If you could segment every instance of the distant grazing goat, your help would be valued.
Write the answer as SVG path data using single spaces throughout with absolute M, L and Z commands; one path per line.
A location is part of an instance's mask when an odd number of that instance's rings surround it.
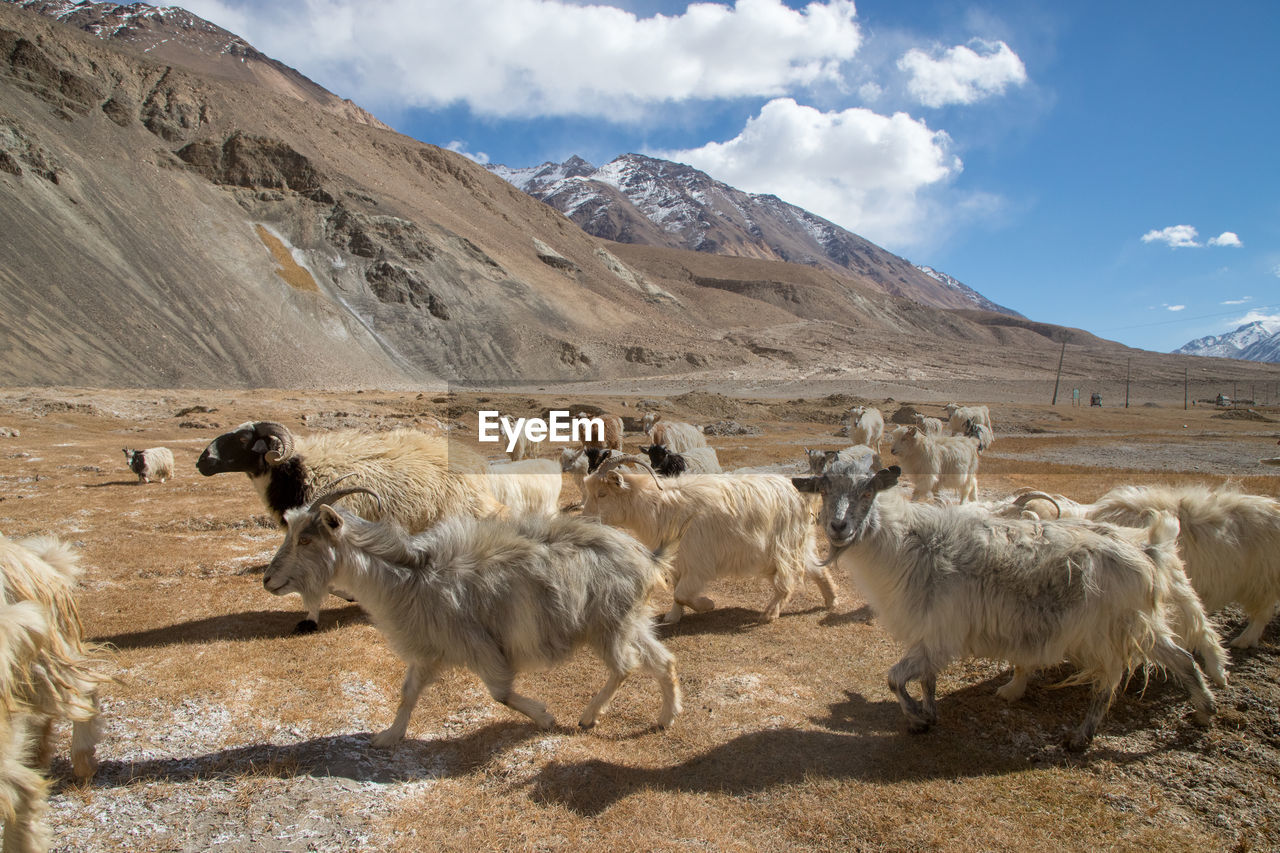
M 127 464 L 131 471 L 137 475 L 140 483 L 147 484 L 153 479 L 158 480 L 162 483 L 173 476 L 174 464 L 174 458 L 171 451 L 164 447 L 155 447 L 143 450 L 123 449 Z
M 679 453 L 669 452 L 667 448 L 659 444 L 640 447 L 640 450 L 648 455 L 651 466 L 659 474 L 665 477 L 670 477 L 688 473 L 715 474 L 722 473 L 714 448 L 708 447 L 696 448 Z
M 331 504 L 354 490 L 346 489 L 320 498 L 310 507 L 288 511 L 288 535 L 264 574 L 264 588 L 278 595 L 322 591 L 335 584 L 352 590 L 408 669 L 394 723 L 372 740 L 375 747 L 391 747 L 403 738 L 419 694 L 445 667 L 464 666 L 480 677 L 494 699 L 550 729 L 555 720 L 542 703 L 513 691 L 516 674 L 562 662 L 580 645 L 589 645 L 609 668 L 609 679 L 584 710 L 578 725 L 589 729 L 627 676 L 639 668 L 659 681 L 663 699 L 658 725 L 668 727 L 682 708 L 673 656 L 656 638 L 646 601 L 663 574 L 663 559 L 620 531 L 574 516 L 526 515 L 512 519 L 453 517 L 416 536 L 407 536 L 395 523 L 366 521 Z
M 685 605 L 701 613 L 714 608 L 714 602 L 701 593 L 714 578 L 729 576 L 761 576 L 771 579 L 775 592 L 765 610 L 764 620 L 774 620 L 800 580 L 806 576 L 818 585 L 828 608 L 836 606 L 836 591 L 825 568 L 817 564 L 812 528 L 805 503 L 784 478 L 773 475 L 716 475 L 690 474 L 659 482 L 651 467 L 635 456 L 612 457 L 585 480 L 583 514 L 629 530 L 648 547 L 658 549 L 678 541 L 680 547 L 672 563 L 673 603 L 665 621 L 673 623 L 680 619 Z M 646 469 L 639 473 L 617 469 L 627 463 Z
M 287 510 L 308 505 L 325 487 L 351 474 L 352 482 L 379 492 L 381 504 L 366 496 L 353 498 L 352 510 L 368 519 L 393 518 L 409 531 L 420 531 L 448 514 L 485 515 L 501 508 L 491 493 L 488 465 L 478 455 L 444 438 L 407 428 L 374 434 L 351 429 L 296 437 L 279 422 L 249 422 L 214 439 L 197 460 L 197 469 L 206 476 L 229 472 L 245 472 L 272 517 L 282 523 Z M 295 629 L 299 634 L 316 630 L 324 591 L 303 602 L 309 614 Z
M 585 412 L 580 412 L 573 417 L 580 418 L 598 418 L 603 422 L 604 430 L 603 438 L 596 437 L 597 431 L 592 432 L 592 438 L 583 442 L 584 446 L 588 448 L 605 448 L 617 451 L 622 450 L 622 439 L 624 435 L 624 429 L 621 419 L 615 415 L 603 414 L 592 416 Z
M 991 428 L 973 419 L 968 419 L 965 424 L 962 434 L 966 437 L 972 438 L 978 442 L 978 451 L 983 453 L 994 441 L 994 434 Z
M 963 407 L 953 403 L 949 403 L 944 408 L 948 416 L 947 427 L 952 435 L 963 435 L 966 422 L 972 420 L 985 426 L 990 429 L 993 427 L 988 406 L 975 406 Z
M 926 435 L 913 425 L 895 430 L 892 453 L 900 458 L 902 470 L 911 478 L 914 488 L 912 500 L 920 500 L 939 493 L 942 488 L 955 489 L 959 494 L 961 503 L 977 499 L 978 442 L 974 439 L 961 436 L 946 436 L 934 437 Z
M 842 559 L 883 626 L 907 651 L 888 675 L 912 731 L 925 731 L 936 722 L 936 680 L 938 672 L 956 657 L 971 656 L 1009 660 L 1024 671 L 1070 659 L 1080 670 L 1071 682 L 1092 684 L 1094 697 L 1084 720 L 1068 740 L 1071 750 L 1086 749 L 1129 670 L 1148 661 L 1167 669 L 1189 693 L 1199 722 L 1208 725 L 1216 706 L 1191 655 L 1178 645 L 1170 614 L 1197 617 L 1202 624 L 1185 628 L 1197 634 L 1208 630 L 1197 598 L 1176 567 L 1177 524 L 1169 515 L 1154 518 L 1142 546 L 1087 521 L 1038 522 L 996 518 L 974 509 L 908 502 L 895 486 L 901 473 L 896 466 L 875 471 L 860 463 L 838 462 L 820 476 L 794 479 L 795 488 L 823 495 L 821 525 L 831 544 L 833 559 Z M 921 682 L 924 701 L 918 701 L 905 689 L 910 681 Z
M 806 456 L 811 474 L 819 474 L 837 460 L 855 461 L 862 459 L 868 459 L 871 465 L 878 469 L 882 463 L 879 453 L 865 445 L 854 445 L 838 451 L 817 449 L 805 449 Z
M 540 442 L 534 442 L 530 440 L 523 430 L 517 433 L 513 447 L 506 452 L 512 462 L 517 462 L 535 458 L 539 455 Z
M 854 445 L 864 445 L 877 450 L 883 437 L 885 427 L 882 413 L 878 409 L 859 406 L 850 410 L 846 418 L 849 429 L 848 434 L 851 441 Z
M 642 417 L 642 429 L 651 437 L 651 444 L 662 445 L 670 452 L 681 453 L 699 447 L 706 447 L 705 437 L 698 427 L 684 422 L 662 420 L 661 413 L 649 412 Z
M 1241 605 L 1250 619 L 1247 626 L 1230 644 L 1242 648 L 1256 646 L 1280 602 L 1280 500 L 1241 493 L 1226 488 L 1212 489 L 1202 486 L 1164 487 L 1123 486 L 1108 492 L 1089 509 L 1089 518 L 1132 526 L 1139 524 L 1148 511 L 1173 513 L 1181 527 L 1178 545 L 1189 580 L 1210 613 L 1234 602 Z
M 934 436 L 939 436 L 943 435 L 944 425 L 942 420 L 916 413 L 915 417 L 917 426 L 927 435 Z

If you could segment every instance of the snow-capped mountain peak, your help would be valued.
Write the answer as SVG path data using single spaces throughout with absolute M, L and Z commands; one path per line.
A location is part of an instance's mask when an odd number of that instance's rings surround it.
M 1206 336 L 1192 341 L 1175 350 L 1176 353 L 1202 356 L 1230 358 L 1253 361 L 1280 362 L 1280 318 L 1267 318 L 1253 321 L 1225 334 Z
M 786 261 L 851 274 L 892 295 L 943 308 L 985 310 L 1019 316 L 945 274 L 917 266 L 824 219 L 769 194 L 752 194 L 737 189 L 687 165 L 629 152 L 596 169 L 580 158 L 523 169 L 491 164 L 490 170 L 529 194 L 560 210 L 591 235 L 617 241 L 668 246 L 715 254 Z

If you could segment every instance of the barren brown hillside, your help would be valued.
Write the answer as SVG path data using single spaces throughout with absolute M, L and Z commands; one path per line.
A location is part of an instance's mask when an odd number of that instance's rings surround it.
M 228 57 L 211 51 L 211 35 L 150 15 L 111 42 L 5 2 L 0 5 L 0 383 L 167 387 L 419 387 L 454 382 L 485 384 L 618 381 L 749 382 L 758 388 L 797 379 L 870 381 L 927 393 L 951 380 L 969 380 L 980 397 L 991 379 L 1001 382 L 1010 398 L 1046 399 L 1062 339 L 1072 346 L 1067 369 L 1093 381 L 1113 384 L 1131 355 L 1145 378 L 1171 401 L 1184 366 L 1196 381 L 1275 381 L 1275 368 L 1138 353 L 1079 331 L 967 312 L 944 311 L 886 295 L 873 279 L 789 264 L 611 243 L 588 236 L 567 219 L 457 154 L 398 135 L 240 42 Z M 166 27 L 178 27 L 159 53 L 148 53 Z

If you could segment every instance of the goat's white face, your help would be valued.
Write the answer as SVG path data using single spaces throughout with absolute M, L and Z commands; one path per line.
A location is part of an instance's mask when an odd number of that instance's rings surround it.
M 307 606 L 318 605 L 326 595 L 334 573 L 337 555 L 336 545 L 343 533 L 344 522 L 341 515 L 331 506 L 324 505 L 315 510 L 298 508 L 284 514 L 287 527 L 286 537 L 264 573 L 263 583 L 266 590 L 276 595 L 300 594 Z
M 623 506 L 628 499 L 631 489 L 627 481 L 619 471 L 609 470 L 602 476 L 596 474 L 588 477 L 583 483 L 583 516 L 597 518 L 607 524 L 615 524 L 624 517 Z
M 920 431 L 915 427 L 907 427 L 906 429 L 895 434 L 894 440 L 891 448 L 891 452 L 896 455 L 902 455 L 902 450 L 912 448 L 919 444 L 920 436 Z
M 875 523 L 874 503 L 877 493 L 895 485 L 901 470 L 896 466 L 873 473 L 869 467 L 869 460 L 838 461 L 819 476 L 806 478 L 793 478 L 792 483 L 801 491 L 818 493 L 823 498 L 819 521 L 820 525 L 832 546 L 839 548 L 852 544 L 859 540 Z

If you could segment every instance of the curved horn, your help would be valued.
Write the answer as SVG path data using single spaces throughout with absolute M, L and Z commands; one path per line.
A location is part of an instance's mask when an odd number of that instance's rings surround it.
M 361 493 L 367 494 L 373 497 L 377 503 L 379 514 L 384 512 L 380 496 L 374 491 L 365 487 L 356 486 L 329 492 L 315 499 L 309 507 L 309 511 L 313 511 L 323 505 L 330 505 L 342 498 L 352 494 Z
M 636 455 L 631 454 L 627 455 L 611 456 L 602 462 L 595 472 L 595 476 L 602 476 L 615 468 L 625 464 L 633 464 L 638 465 L 648 471 L 659 490 L 664 490 L 657 474 L 648 462 Z
M 1029 502 L 1036 499 L 1048 501 L 1054 505 L 1058 519 L 1062 519 L 1062 509 L 1058 502 L 1050 495 L 1041 491 L 1027 491 L 1017 496 L 1013 502 L 1013 506 L 1023 507 Z
M 274 422 L 258 422 L 253 425 L 253 433 L 257 436 L 264 438 L 267 443 L 267 449 L 264 455 L 265 461 L 271 465 L 276 465 L 292 457 L 294 450 L 294 440 L 289 430 L 281 424 Z

